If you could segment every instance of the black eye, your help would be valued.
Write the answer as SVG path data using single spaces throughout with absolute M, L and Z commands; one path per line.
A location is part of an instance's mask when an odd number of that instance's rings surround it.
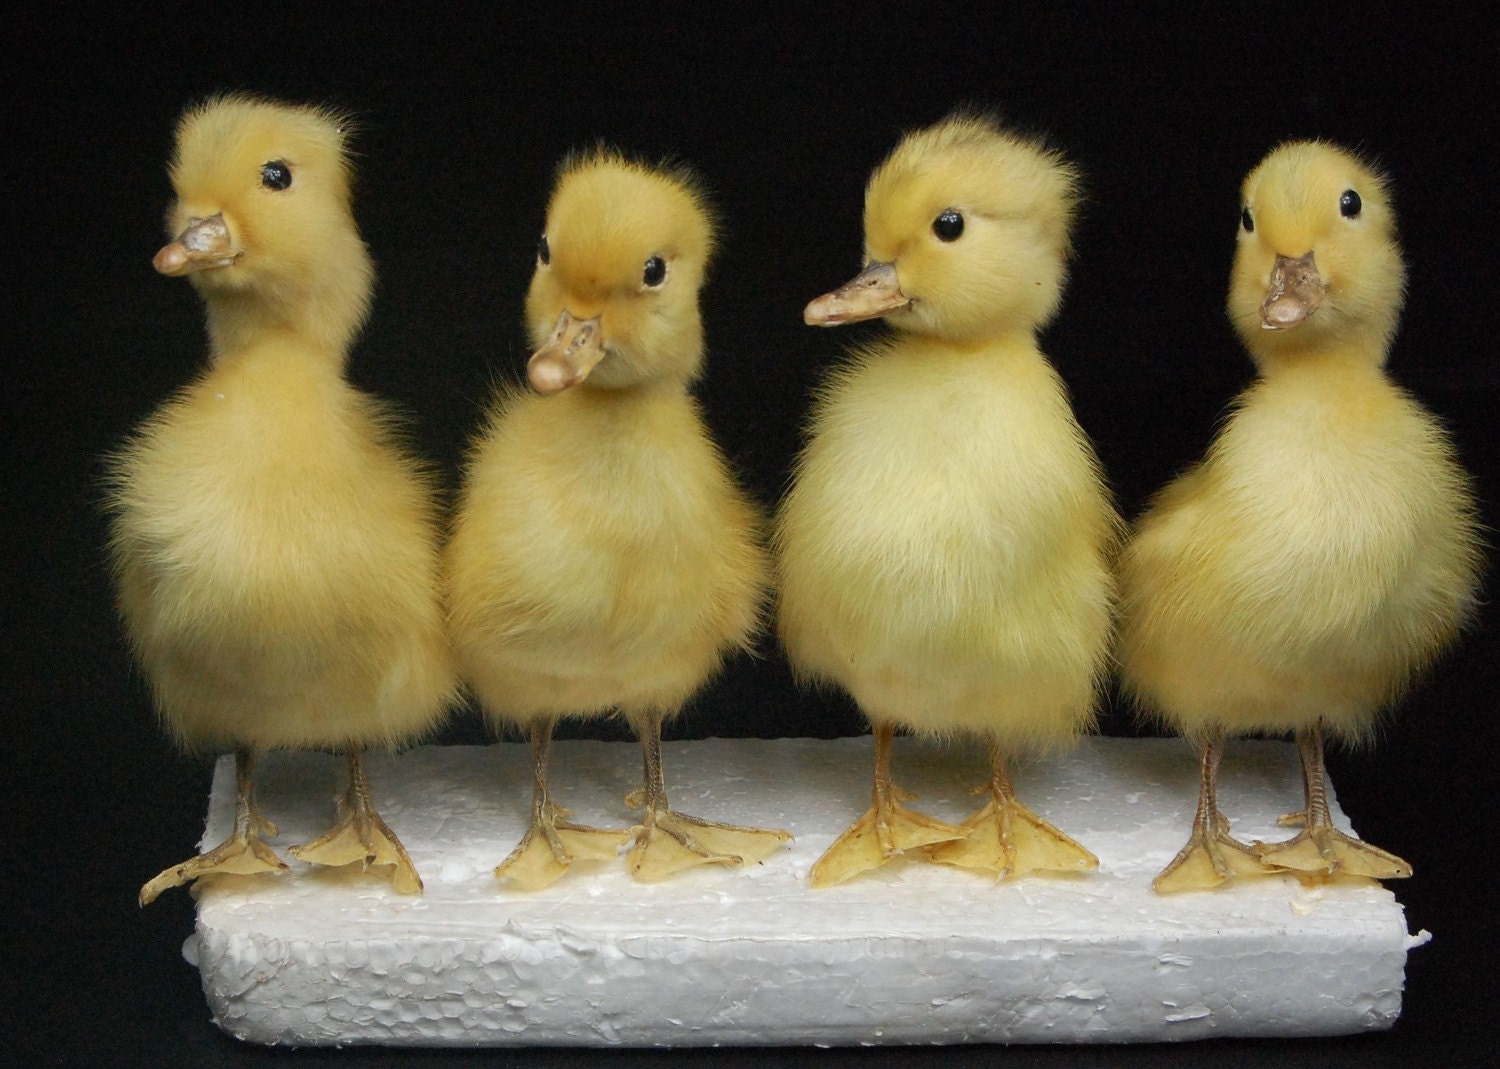
M 545 265 L 550 263 L 550 248 L 546 236 L 542 235 L 539 240 L 537 250 L 537 255 L 541 264 Z
M 1341 215 L 1346 218 L 1353 218 L 1359 215 L 1362 209 L 1362 201 L 1358 193 L 1352 189 L 1347 189 L 1340 197 L 1339 206 Z
M 261 183 L 265 188 L 275 191 L 287 190 L 292 183 L 292 172 L 290 167 L 284 160 L 274 160 L 263 164 L 261 171 Z
M 643 274 L 643 284 L 649 287 L 660 286 L 666 278 L 667 266 L 664 260 L 658 256 L 653 256 L 645 262 Z
M 964 229 L 964 217 L 959 211 L 949 208 L 940 213 L 935 219 L 932 225 L 933 232 L 941 241 L 951 242 L 960 237 Z
M 1243 230 L 1247 233 L 1252 233 L 1254 230 L 1254 222 L 1252 216 L 1248 207 L 1244 207 L 1241 212 L 1240 221 Z

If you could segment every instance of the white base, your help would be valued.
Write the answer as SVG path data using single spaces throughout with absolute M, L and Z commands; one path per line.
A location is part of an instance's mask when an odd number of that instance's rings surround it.
M 1389 890 L 1368 882 L 1308 888 L 1289 876 L 1249 879 L 1218 891 L 1158 897 L 1149 882 L 1185 842 L 1196 798 L 1196 760 L 1182 741 L 1091 738 L 1070 753 L 1014 769 L 1019 798 L 1097 854 L 1101 866 L 1091 875 L 998 882 L 951 867 L 897 861 L 839 887 L 815 892 L 804 882 L 811 864 L 869 802 L 870 740 L 709 740 L 666 744 L 664 765 L 674 807 L 695 816 L 792 830 L 796 841 L 749 871 L 703 866 L 660 884 L 636 884 L 620 862 L 584 863 L 546 891 L 528 893 L 499 884 L 491 874 L 525 830 L 531 782 L 528 746 L 425 747 L 394 757 L 370 755 L 366 764 L 378 808 L 401 837 L 427 883 L 424 897 L 401 896 L 373 874 L 313 869 L 297 862 L 283 875 L 209 878 L 198 891 L 198 931 L 184 951 L 201 968 L 207 1000 L 220 1027 L 249 1042 L 300 1045 L 384 1044 L 416 1046 L 818 1044 L 1147 1041 L 1226 1036 L 1316 1036 L 1390 1027 L 1398 1015 L 1406 951 L 1426 937 L 1408 937 L 1402 910 Z M 1287 742 L 1231 742 L 1221 776 L 1221 804 L 1242 840 L 1286 838 L 1275 818 L 1302 800 L 1294 748 Z M 630 744 L 573 741 L 554 745 L 552 793 L 582 823 L 621 827 L 631 822 L 620 801 L 639 775 L 639 750 Z M 278 847 L 314 838 L 330 825 L 344 771 L 336 755 L 272 754 L 260 764 L 259 804 L 281 828 Z M 920 796 L 917 809 L 956 821 L 979 803 L 966 789 L 986 778 L 980 748 L 896 740 L 895 780 Z M 218 763 L 204 845 L 221 841 L 232 824 L 233 760 Z

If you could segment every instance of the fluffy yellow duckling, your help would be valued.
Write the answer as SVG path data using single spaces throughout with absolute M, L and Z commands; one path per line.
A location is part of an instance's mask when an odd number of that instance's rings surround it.
M 420 892 L 421 880 L 399 841 L 374 810 L 360 762 L 361 748 L 406 743 L 434 725 L 448 705 L 457 681 L 443 627 L 437 531 L 428 480 L 397 444 L 385 406 L 350 386 L 343 376 L 348 349 L 367 312 L 373 273 L 351 213 L 343 121 L 323 110 L 228 95 L 192 109 L 181 119 L 171 171 L 176 197 L 167 222 L 174 237 L 154 258 L 158 272 L 189 277 L 205 301 L 211 350 L 208 369 L 146 421 L 113 460 L 111 550 L 124 622 L 165 724 L 187 748 L 235 748 L 239 787 L 234 831 L 224 843 L 155 877 L 140 892 L 143 905 L 164 890 L 210 873 L 275 871 L 287 867 L 261 838 L 276 831 L 253 804 L 255 754 L 273 748 L 339 747 L 348 752 L 350 783 L 332 832 L 292 852 L 311 863 L 385 865 L 399 891 Z
M 932 860 L 1004 874 L 1038 870 L 1077 871 L 1097 865 L 1091 853 L 1017 802 L 1006 771 L 1009 752 L 1069 742 L 1088 728 L 1111 633 L 1112 580 L 1107 560 L 1119 525 L 1092 449 L 1072 414 L 1063 384 L 1038 347 L 1036 334 L 1060 305 L 1076 190 L 1075 173 L 1059 156 L 980 117 L 959 115 L 907 136 L 873 175 L 865 192 L 866 268 L 854 281 L 808 304 L 808 324 L 833 325 L 884 315 L 896 333 L 856 353 L 823 389 L 778 527 L 779 628 L 794 668 L 804 679 L 836 682 L 852 695 L 875 729 L 876 757 L 872 808 L 834 843 L 809 875 L 816 886 L 833 885 L 915 848 Z M 896 727 L 928 735 L 976 733 L 988 741 L 993 768 L 987 806 L 957 827 L 902 807 L 890 776 L 890 743 Z
M 1313 874 L 1390 878 L 1410 875 L 1410 866 L 1392 854 L 1344 835 L 1330 825 L 1323 766 L 1323 735 L 1352 741 L 1369 736 L 1376 716 L 1454 636 L 1474 605 L 1479 561 L 1474 503 L 1445 431 L 1383 371 L 1402 303 L 1404 273 L 1386 181 L 1359 158 L 1327 143 L 1299 142 L 1277 148 L 1247 177 L 1228 303 L 1231 319 L 1261 375 L 1240 397 L 1204 460 L 1164 489 L 1142 519 L 1122 559 L 1122 666 L 1128 690 L 1201 747 L 1201 795 L 1190 841 L 1154 882 L 1161 893 L 1213 887 L 1239 874 L 1287 869 Z M 1248 846 L 1233 839 L 1216 801 L 1217 770 L 1226 734 L 1296 732 L 1305 776 L 1305 808 L 1284 821 L 1306 825 L 1289 843 Z
M 743 864 L 764 859 L 790 835 L 698 820 L 669 809 L 661 766 L 660 729 L 736 649 L 748 647 L 759 624 L 768 578 L 759 520 L 709 437 L 688 387 L 700 372 L 704 349 L 697 299 L 713 244 L 712 222 L 697 183 L 683 170 L 653 168 L 603 149 L 566 159 L 552 196 L 525 309 L 535 349 L 527 367 L 533 392 L 501 395 L 472 451 L 462 499 L 447 552 L 451 627 L 463 675 L 494 725 L 526 727 L 534 748 L 535 782 L 531 828 L 495 873 L 531 890 L 560 878 L 574 857 L 610 858 L 633 835 L 627 866 L 638 879 L 651 880 L 699 863 Z M 610 714 L 624 716 L 643 742 L 646 781 L 628 802 L 645 810 L 640 826 L 619 833 L 574 824 L 550 801 L 547 779 L 549 741 L 558 718 Z

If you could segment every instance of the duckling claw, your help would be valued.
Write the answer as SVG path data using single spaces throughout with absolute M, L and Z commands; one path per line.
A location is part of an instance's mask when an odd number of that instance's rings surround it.
M 997 878 L 1035 872 L 1082 872 L 1097 868 L 1098 858 L 1073 839 L 1016 801 L 1001 803 L 993 800 L 982 809 L 968 818 L 960 825 L 967 833 L 964 838 L 934 845 L 923 851 L 927 859 L 934 862 L 994 873 Z
M 830 887 L 844 882 L 863 872 L 876 868 L 908 851 L 915 851 L 937 844 L 965 838 L 964 829 L 908 809 L 893 801 L 883 810 L 873 806 L 841 835 L 813 866 L 809 873 L 809 883 L 815 887 Z

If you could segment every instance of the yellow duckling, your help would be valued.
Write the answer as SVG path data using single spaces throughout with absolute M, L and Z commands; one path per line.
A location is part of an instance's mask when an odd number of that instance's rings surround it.
M 1411 874 L 1406 861 L 1338 832 L 1329 821 L 1323 761 L 1323 735 L 1354 741 L 1369 736 L 1378 714 L 1455 635 L 1474 605 L 1479 562 L 1475 509 L 1466 477 L 1441 426 L 1383 372 L 1403 298 L 1404 273 L 1386 181 L 1355 155 L 1325 143 L 1298 142 L 1276 148 L 1244 181 L 1241 224 L 1228 301 L 1231 319 L 1261 375 L 1235 402 L 1230 417 L 1202 462 L 1164 489 L 1141 520 L 1122 558 L 1122 666 L 1128 690 L 1201 747 L 1201 795 L 1190 841 L 1154 882 L 1159 892 L 1210 888 L 1240 874 L 1281 870 L 1387 879 Z M 1233 840 L 1216 801 L 1216 774 L 1227 734 L 1296 732 L 1305 779 L 1305 808 L 1283 820 L 1306 828 L 1287 843 L 1249 846 Z
M 649 167 L 602 148 L 565 160 L 550 202 L 525 311 L 536 350 L 527 365 L 532 392 L 501 395 L 472 450 L 462 499 L 447 552 L 451 627 L 463 674 L 493 724 L 526 727 L 535 751 L 535 785 L 530 829 L 495 873 L 526 888 L 542 888 L 562 875 L 574 857 L 610 858 L 633 835 L 627 866 L 638 879 L 652 880 L 700 863 L 742 864 L 762 860 L 790 835 L 699 820 L 670 810 L 661 767 L 660 728 L 718 669 L 727 652 L 748 647 L 759 625 L 768 577 L 758 514 L 738 487 L 709 437 L 689 388 L 704 360 L 698 294 L 713 244 L 713 226 L 700 189 L 686 171 Z M 638 733 L 644 750 L 645 784 L 627 803 L 645 810 L 640 826 L 619 833 L 573 824 L 550 800 L 547 783 L 549 743 L 558 718 L 619 713 Z
M 113 460 L 111 551 L 124 623 L 165 725 L 185 747 L 236 750 L 238 793 L 234 831 L 224 843 L 155 877 L 140 892 L 143 905 L 165 890 L 210 873 L 277 871 L 287 867 L 261 838 L 276 832 L 253 804 L 254 755 L 272 748 L 340 747 L 348 752 L 350 784 L 333 831 L 292 853 L 312 863 L 387 866 L 398 891 L 420 892 L 421 880 L 401 844 L 375 811 L 361 765 L 361 748 L 406 743 L 435 725 L 456 690 L 456 676 L 442 623 L 437 529 L 428 479 L 397 444 L 385 406 L 350 386 L 344 376 L 348 348 L 367 312 L 374 272 L 351 215 L 343 120 L 331 112 L 228 95 L 187 111 L 177 131 L 169 232 L 177 235 L 154 259 L 158 272 L 189 277 L 205 300 L 211 352 L 207 369 L 144 423 Z
M 1107 560 L 1119 525 L 1090 445 L 1073 416 L 1063 384 L 1037 345 L 1036 333 L 1060 306 L 1076 191 L 1075 173 L 1059 156 L 980 117 L 958 115 L 906 137 L 868 182 L 865 211 L 867 267 L 853 281 L 807 305 L 808 324 L 833 325 L 884 315 L 896 334 L 859 351 L 826 385 L 812 415 L 809 439 L 778 520 L 779 629 L 795 670 L 805 679 L 836 682 L 852 695 L 875 728 L 876 756 L 872 808 L 834 843 L 809 874 L 814 885 L 833 885 L 918 847 L 931 860 L 1004 874 L 1040 870 L 1073 871 L 1095 867 L 1093 855 L 1017 802 L 1007 771 L 1008 753 L 1068 742 L 1088 729 L 1111 635 L 1112 580 Z M 891 739 L 896 727 L 932 736 L 971 731 L 987 739 L 993 764 L 988 805 L 957 827 L 902 807 L 890 773 Z

